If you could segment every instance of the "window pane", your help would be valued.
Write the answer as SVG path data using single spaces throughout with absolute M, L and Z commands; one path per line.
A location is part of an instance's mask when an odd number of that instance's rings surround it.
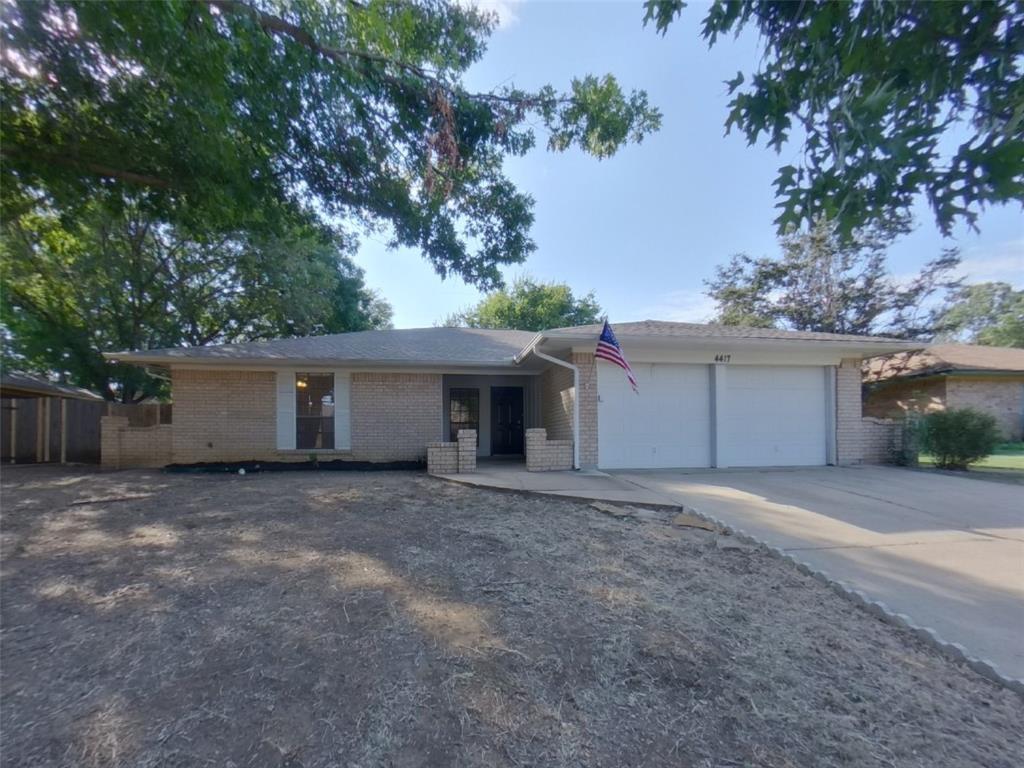
M 300 449 L 334 449 L 334 373 L 297 373 L 296 378 L 296 414 L 297 426 L 296 447 Z
M 456 441 L 459 429 L 473 429 L 477 431 L 477 444 L 479 444 L 479 390 L 475 388 L 452 388 L 449 393 L 450 421 L 450 441 Z

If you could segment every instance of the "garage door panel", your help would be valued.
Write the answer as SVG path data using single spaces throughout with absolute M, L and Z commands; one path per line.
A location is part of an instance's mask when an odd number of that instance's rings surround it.
M 710 381 L 708 365 L 639 364 L 634 369 L 640 392 L 634 394 L 621 368 L 598 360 L 598 385 L 600 396 L 598 421 L 600 466 L 610 468 L 710 467 Z
M 722 466 L 798 466 L 821 465 L 826 463 L 827 424 L 824 368 L 820 367 L 733 366 L 726 369 L 723 402 L 719 403 L 720 452 Z

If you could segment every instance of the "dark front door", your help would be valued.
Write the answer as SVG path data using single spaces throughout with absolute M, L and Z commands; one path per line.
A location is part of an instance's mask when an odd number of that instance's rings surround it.
M 491 414 L 492 454 L 522 454 L 524 442 L 523 419 L 523 389 L 519 387 L 491 387 Z

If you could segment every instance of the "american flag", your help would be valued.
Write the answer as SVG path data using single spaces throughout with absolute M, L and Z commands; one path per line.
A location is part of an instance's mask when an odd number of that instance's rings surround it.
M 596 347 L 595 356 L 609 361 L 623 368 L 634 392 L 638 393 L 638 385 L 630 365 L 624 356 L 620 346 L 609 323 L 605 321 L 604 326 Z

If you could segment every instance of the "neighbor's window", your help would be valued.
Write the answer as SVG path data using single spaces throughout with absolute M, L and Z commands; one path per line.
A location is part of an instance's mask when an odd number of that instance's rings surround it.
M 459 429 L 472 429 L 477 431 L 477 441 L 479 445 L 479 389 L 473 388 L 451 388 L 449 393 L 450 405 L 450 441 L 457 441 Z
M 334 437 L 334 373 L 297 373 L 295 382 L 296 398 L 296 416 L 297 426 L 296 449 L 331 449 L 335 448 Z

